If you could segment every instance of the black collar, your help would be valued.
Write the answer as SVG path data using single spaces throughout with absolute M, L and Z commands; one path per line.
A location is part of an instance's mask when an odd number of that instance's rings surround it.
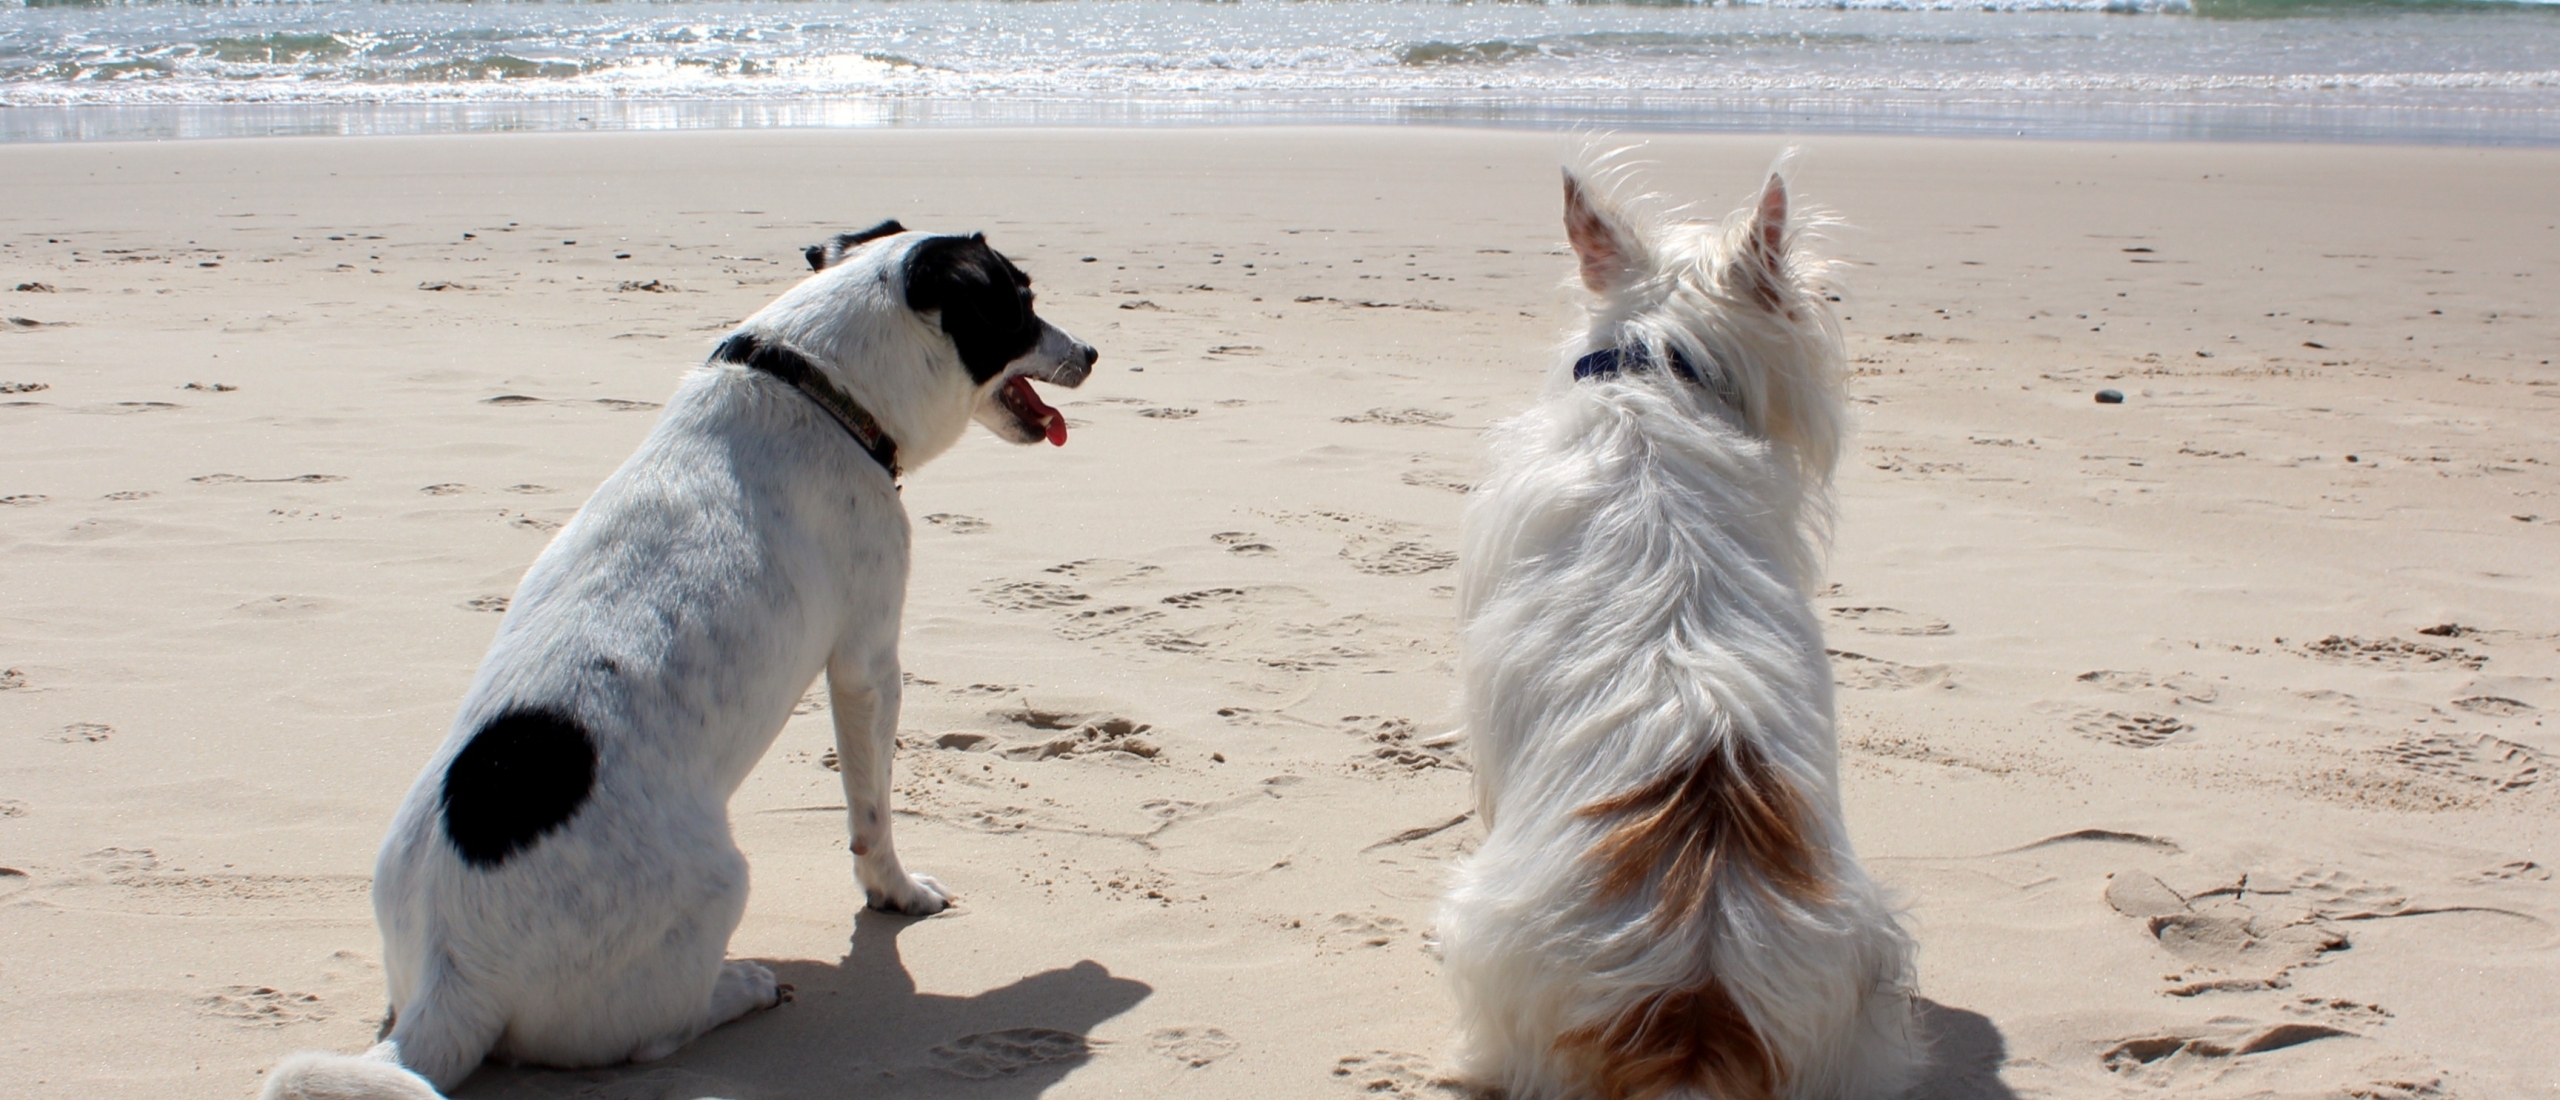
M 1608 347 L 1583 356 L 1574 363 L 1575 380 L 1612 377 L 1624 372 L 1643 372 L 1655 369 L 1657 361 L 1651 349 L 1642 344 L 1629 347 Z M 1721 373 L 1712 380 L 1701 374 L 1677 346 L 1669 346 L 1669 364 L 1672 372 L 1687 382 L 1706 388 L 1735 413 L 1741 412 L 1741 399 Z
M 895 481 L 903 474 L 897 460 L 897 443 L 867 410 L 827 378 L 810 358 L 780 343 L 763 341 L 751 333 L 739 333 L 725 340 L 713 353 L 711 359 L 741 365 L 771 376 L 794 387 L 832 417 Z
M 1631 348 L 1609 347 L 1581 357 L 1574 365 L 1574 377 L 1578 380 L 1616 375 L 1622 371 L 1641 371 L 1653 369 L 1655 360 L 1650 348 L 1639 345 Z M 1693 384 L 1701 384 L 1701 377 L 1678 347 L 1671 347 L 1670 363 L 1673 372 Z

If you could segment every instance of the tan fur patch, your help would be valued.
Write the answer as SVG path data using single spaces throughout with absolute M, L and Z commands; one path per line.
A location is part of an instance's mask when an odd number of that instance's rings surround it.
M 1653 919 L 1674 926 L 1695 918 L 1724 867 L 1739 864 L 1753 886 L 1814 904 L 1829 897 L 1819 854 L 1808 838 L 1809 807 L 1801 794 L 1746 740 L 1729 736 L 1723 746 L 1620 795 L 1585 806 L 1576 816 L 1617 821 L 1589 854 L 1601 871 L 1596 894 L 1605 903 L 1653 886 Z M 1556 1050 L 1586 1066 L 1585 1077 L 1602 1100 L 1647 1100 L 1683 1086 L 1734 1100 L 1774 1097 L 1787 1071 L 1729 992 L 1711 975 L 1695 987 L 1658 991 L 1612 1020 L 1576 1029 L 1557 1038 Z
M 1582 807 L 1576 815 L 1588 819 L 1617 819 L 1617 824 L 1593 848 L 1589 856 L 1601 869 L 1599 893 L 1604 901 L 1623 898 L 1654 882 L 1657 917 L 1673 923 L 1688 920 L 1704 902 L 1718 872 L 1728 861 L 1740 861 L 1757 884 L 1811 904 L 1830 896 L 1805 824 L 1813 818 L 1803 796 L 1745 739 L 1728 736 L 1721 751 L 1712 750 L 1625 793 Z
M 1728 1100 L 1771 1100 L 1783 1083 L 1786 1070 L 1761 1039 L 1744 1012 L 1720 983 L 1711 977 L 1695 989 L 1658 992 L 1613 1019 L 1570 1031 L 1557 1038 L 1556 1050 L 1583 1064 L 1585 1081 L 1601 1100 L 1647 1100 L 1684 1087 Z

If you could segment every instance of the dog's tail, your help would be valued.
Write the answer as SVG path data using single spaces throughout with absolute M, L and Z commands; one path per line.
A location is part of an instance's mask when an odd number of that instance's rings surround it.
M 321 1052 L 303 1052 L 288 1056 L 270 1073 L 260 1100 L 446 1100 L 431 1082 L 399 1064 L 396 1044 L 387 1040 L 360 1057 Z
M 431 962 L 416 994 L 396 1008 L 389 1036 L 360 1057 L 309 1051 L 287 1057 L 270 1075 L 260 1100 L 445 1100 L 437 1085 L 456 1085 L 479 1066 L 497 1040 L 503 1024 L 499 1014 L 476 1001 L 446 965 Z

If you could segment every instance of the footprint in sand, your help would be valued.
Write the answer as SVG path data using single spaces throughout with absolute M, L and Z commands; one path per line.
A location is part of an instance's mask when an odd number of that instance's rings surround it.
M 1827 649 L 1826 653 L 1831 656 L 1836 685 L 1851 690 L 1903 690 L 1933 686 L 1951 688 L 1955 686 L 1951 671 L 1947 665 L 1909 665 L 1844 650 Z
M 2100 1054 L 2101 1064 L 2113 1074 L 2159 1088 L 2202 1085 L 2223 1074 L 2231 1059 L 2260 1055 L 2324 1039 L 2351 1036 L 2355 1033 L 2325 1024 L 2300 1022 L 2260 1025 L 2233 1020 L 2210 1032 L 2194 1034 L 2169 1033 L 2119 1041 Z
M 1114 558 L 1086 558 L 1049 567 L 1043 572 L 1067 576 L 1085 583 L 1107 587 L 1137 581 L 1162 571 L 1160 566 L 1146 563 Z
M 2367 1032 L 2390 1021 L 2396 1015 L 2381 1006 L 2342 998 L 2325 998 L 2307 995 L 2284 1005 L 2281 1010 L 2288 1015 L 2332 1026 Z
M 1185 407 L 1153 407 L 1136 410 L 1138 416 L 1154 419 L 1172 420 L 1187 419 L 1198 415 L 1199 410 Z
M 1010 1075 L 1035 1066 L 1079 1063 L 1090 1057 L 1099 1045 L 1084 1036 L 1046 1028 L 1025 1027 L 965 1035 L 928 1049 L 929 1064 L 941 1071 L 972 1080 L 985 1080 Z
M 972 534 L 983 533 L 993 526 L 987 521 L 978 517 L 954 513 L 938 513 L 926 514 L 923 519 L 929 525 L 941 528 L 955 534 Z
M 1379 424 L 1405 426 L 1436 425 L 1451 419 L 1454 414 L 1436 410 L 1416 408 L 1391 408 L 1379 407 L 1354 415 L 1335 417 L 1336 422 L 1355 424 Z
M 0 669 L 0 691 L 22 689 L 28 686 L 29 682 L 23 670 L 16 668 Z
M 499 406 L 514 406 L 541 403 L 543 399 L 529 395 L 515 394 L 502 394 L 483 399 L 481 403 Z
M 1234 1054 L 1241 1047 L 1238 1042 L 1222 1030 L 1214 1027 L 1186 1026 L 1161 1028 L 1149 1033 L 1150 1048 L 1161 1055 L 1195 1069 L 1207 1066 Z
M 502 613 L 509 609 L 510 597 L 502 595 L 483 595 L 466 600 L 460 606 L 467 611 Z
M 1088 601 L 1090 596 L 1066 585 L 1040 581 L 1015 581 L 998 584 L 981 592 L 981 601 L 996 609 L 1011 611 L 1029 611 L 1073 606 Z
M 1443 747 L 1435 747 L 1418 739 L 1416 725 L 1412 720 L 1398 716 L 1345 715 L 1340 728 L 1358 738 L 1364 745 L 1352 764 L 1354 771 L 1381 771 L 1408 773 L 1443 767 L 1464 767 Z
M 1225 547 L 1232 553 L 1247 555 L 1258 555 L 1276 553 L 1276 547 L 1264 541 L 1255 533 L 1240 531 L 1214 533 L 1210 537 L 1213 542 Z
M 319 484 L 349 480 L 345 475 L 323 474 L 316 473 L 266 478 L 254 478 L 228 473 L 215 473 L 189 478 L 191 482 L 210 485 L 223 484 Z
M 1213 605 L 1234 603 L 1247 597 L 1246 589 L 1232 587 L 1215 587 L 1162 597 L 1159 602 L 1166 605 L 1186 609 L 1194 609 Z
M 2468 737 L 2441 733 L 2412 733 L 2379 750 L 2385 758 L 2405 768 L 2501 794 L 2529 790 L 2549 775 L 2547 756 L 2529 746 L 2486 734 Z
M 2550 881 L 2553 876 L 2551 869 L 2531 860 L 2516 860 L 2460 876 L 2456 881 L 2469 885 L 2485 885 L 2511 882 Z
M 336 609 L 336 602 L 322 598 L 288 594 L 279 594 L 248 601 L 236 606 L 234 612 L 248 617 L 270 619 L 286 619 L 316 617 Z
M 1434 1092 L 1455 1095 L 1454 1091 L 1438 1087 L 1432 1060 L 1425 1056 L 1408 1052 L 1378 1049 L 1364 1053 L 1343 1056 L 1331 1071 L 1335 1078 L 1368 1095 L 1410 1100 Z
M 2184 895 L 2148 872 L 2130 869 L 2111 874 L 2103 897 L 2115 912 L 2141 921 L 2145 931 L 2182 964 L 2186 972 L 2163 975 L 2173 984 L 2160 992 L 2174 998 L 2286 988 L 2293 971 L 2320 963 L 2352 945 L 2341 924 L 2405 919 L 2486 921 L 2472 930 L 2512 940 L 2544 936 L 2544 924 L 2529 916 L 2503 910 L 2416 904 L 2402 889 L 2335 869 L 2312 869 L 2288 875 L 2251 871 L 2231 884 Z M 2321 1016 L 2333 1024 L 2372 1015 Z
M 1350 562 L 1353 568 L 1367 574 L 1383 576 L 1405 576 L 1422 574 L 1452 567 L 1459 561 L 1456 553 L 1435 548 L 1418 541 L 1398 541 L 1384 544 L 1361 536 L 1356 536 L 1339 552 L 1339 556 Z
M 2084 736 L 2103 742 L 2130 748 L 2151 748 L 2170 743 L 2195 727 L 2180 719 L 2157 714 L 2085 711 L 2075 717 L 2073 729 Z
M 1029 707 L 992 714 L 997 719 L 1018 725 L 1035 732 L 1036 741 L 995 750 L 1009 759 L 1034 761 L 1099 752 L 1114 752 L 1152 760 L 1160 754 L 1161 748 L 1143 735 L 1153 728 L 1150 724 L 1115 715 L 1049 711 Z
M 14 494 L 0 497 L 0 507 L 23 507 L 44 504 L 50 498 L 41 494 Z
M 2339 635 L 2330 635 L 2317 641 L 2301 645 L 2297 651 L 2309 657 L 2344 663 L 2404 669 L 2446 664 L 2474 670 L 2481 669 L 2489 658 L 2457 646 L 2444 646 L 2395 638 L 2369 639 Z
M 47 739 L 58 743 L 75 744 L 97 743 L 110 740 L 114 732 L 113 728 L 107 724 L 94 722 L 74 722 L 65 725 Z
M 1441 469 L 1418 469 L 1406 471 L 1399 476 L 1402 483 L 1409 486 L 1434 489 L 1462 495 L 1472 493 L 1474 486 L 1465 476 L 1455 472 Z
M 2074 679 L 2111 691 L 2128 694 L 2157 690 L 2168 694 L 2179 702 L 2212 703 L 2218 698 L 2218 689 L 2214 683 L 2194 674 L 2182 672 L 2161 678 L 2145 671 L 2107 670 L 2101 669 L 2082 673 Z
M 2507 698 L 2503 696 L 2466 696 L 2452 701 L 2452 705 L 2474 714 L 2485 714 L 2493 719 L 2512 719 L 2520 714 L 2532 714 L 2534 703 L 2528 703 L 2520 698 Z
M 2531 704 L 2504 697 L 2483 695 L 2467 697 L 2454 700 L 2452 705 L 2459 709 L 2472 713 L 2495 717 L 2512 717 L 2537 710 Z
M 2110 905 L 2126 915 L 2141 913 L 2147 932 L 2187 970 L 2166 978 L 2179 983 L 2162 989 L 2164 996 L 2181 997 L 2285 988 L 2293 970 L 2323 962 L 2327 954 L 2349 948 L 2350 940 L 2317 912 L 2264 913 L 2243 894 L 2179 899 L 2175 892 L 2140 872 L 2120 872 L 2111 878 L 2107 896 Z
M 553 493 L 559 491 L 551 487 L 530 483 L 521 483 L 508 486 L 504 491 L 512 493 L 527 495 L 540 495 Z
M 263 1027 L 280 1027 L 329 1019 L 332 1014 L 321 997 L 314 993 L 285 991 L 265 986 L 232 985 L 195 1000 L 200 1014 L 244 1026 Z
M 598 398 L 593 402 L 609 410 L 619 412 L 656 410 L 662 407 L 661 403 L 639 400 L 611 398 Z
M 419 492 L 432 496 L 444 496 L 457 495 L 469 491 L 469 486 L 459 483 L 437 483 L 421 487 Z
M 272 915 L 283 904 L 317 903 L 332 909 L 351 904 L 361 907 L 371 888 L 368 875 L 281 875 L 232 872 L 198 872 L 166 866 L 151 849 L 111 847 L 95 851 L 77 861 L 81 874 L 59 891 L 55 900 L 65 908 L 129 914 L 227 918 Z
M 0 799 L 0 819 L 17 818 L 26 816 L 29 811 L 29 805 L 22 800 L 10 799 Z M 24 872 L 15 872 L 20 877 L 24 877 Z
M 1115 605 L 1076 611 L 1063 618 L 1052 628 L 1061 636 L 1073 641 L 1088 641 L 1116 634 L 1163 617 L 1162 612 L 1126 605 Z
M 1900 636 L 1939 636 L 1953 633 L 1951 626 L 1943 620 L 1919 616 L 1896 608 L 1880 606 L 1843 606 L 1825 609 L 1832 618 L 1852 625 L 1859 631 L 1872 634 Z
M 1335 954 L 1356 949 L 1378 948 L 1388 946 L 1406 930 L 1405 922 L 1399 918 L 1376 913 L 1344 913 L 1333 914 L 1322 923 L 1317 939 L 1319 951 L 1330 946 Z
M 111 492 L 104 495 L 102 499 L 114 501 L 133 501 L 151 498 L 158 495 L 157 491 L 137 490 Z

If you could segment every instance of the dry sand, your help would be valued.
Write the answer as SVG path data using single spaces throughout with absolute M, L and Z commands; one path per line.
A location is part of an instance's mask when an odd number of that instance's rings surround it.
M 366 879 L 380 829 L 446 725 L 520 570 L 628 449 L 713 337 L 802 274 L 799 245 L 882 218 L 988 234 L 1039 278 L 1046 313 L 1104 350 L 1062 452 L 973 438 L 908 481 L 916 529 L 900 847 L 961 894 L 957 911 L 917 923 L 857 913 L 821 694 L 793 720 L 732 808 L 757 886 L 733 953 L 770 961 L 800 996 L 645 1069 L 483 1072 L 465 1097 L 1420 1097 L 1451 1017 L 1431 959 L 1431 907 L 1448 861 L 1473 843 L 1462 752 L 1432 745 L 1451 714 L 1453 535 L 1481 427 L 1526 403 L 1572 310 L 1558 248 L 1555 136 L 1419 129 L 589 135 L 0 146 L 0 383 L 0 779 L 0 1080 L 26 1098 L 245 1097 L 282 1052 L 369 1043 L 383 1006 Z M 1798 192 L 1841 210 L 1861 432 L 1845 471 L 1832 589 L 1848 808 L 1863 851 L 1911 904 L 1941 1096 L 2560 1096 L 2560 577 L 2560 251 L 2553 151 L 2051 144 L 1821 138 Z M 1746 193 L 1776 140 L 1657 139 L 1658 184 L 1718 209 Z

